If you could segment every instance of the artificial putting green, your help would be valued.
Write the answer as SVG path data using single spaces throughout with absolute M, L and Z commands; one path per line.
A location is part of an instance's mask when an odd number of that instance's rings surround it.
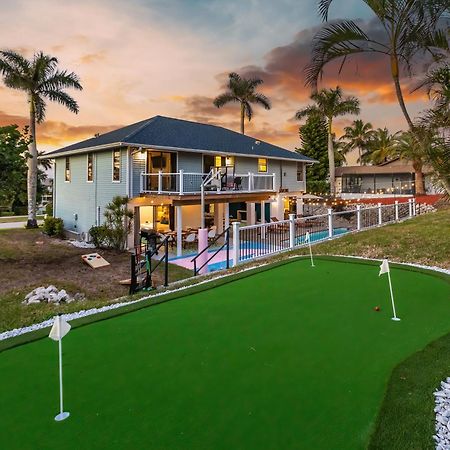
M 199 450 L 260 449 L 359 449 L 366 447 L 392 368 L 409 355 L 450 330 L 449 284 L 444 279 L 414 271 L 396 268 L 391 271 L 400 322 L 392 322 L 387 278 L 378 276 L 378 266 L 346 261 L 317 260 L 315 268 L 311 268 L 308 260 L 298 260 L 192 295 L 72 330 L 64 339 L 65 408 L 72 414 L 65 422 L 57 423 L 52 419 L 58 411 L 57 344 L 48 338 L 0 352 L 1 424 L 0 449 L 97 449 Z M 381 305 L 381 313 L 373 310 L 375 305 Z

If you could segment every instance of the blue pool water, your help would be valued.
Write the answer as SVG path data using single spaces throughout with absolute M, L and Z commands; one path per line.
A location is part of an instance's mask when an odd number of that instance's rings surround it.
M 328 238 L 328 230 L 323 231 L 310 233 L 310 237 L 312 242 L 323 240 Z M 226 268 L 226 261 L 222 261 L 211 264 L 209 264 L 208 267 L 210 271 L 214 271 L 224 269 Z M 247 250 L 264 249 L 264 243 L 246 242 L 245 247 Z M 333 236 L 341 235 L 349 232 L 350 230 L 346 228 L 334 228 L 333 231 Z M 295 245 L 300 245 L 305 244 L 305 239 L 304 235 L 297 238 Z M 250 253 L 242 259 L 252 259 L 253 255 Z M 233 264 L 230 260 L 230 266 Z

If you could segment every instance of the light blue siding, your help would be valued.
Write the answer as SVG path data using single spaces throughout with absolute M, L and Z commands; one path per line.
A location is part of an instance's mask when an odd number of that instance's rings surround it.
M 203 173 L 203 159 L 202 154 L 196 153 L 182 152 L 178 152 L 178 170 L 182 170 L 188 173 Z
M 80 233 L 87 233 L 92 225 L 96 224 L 97 207 L 99 206 L 102 220 L 105 207 L 116 195 L 126 195 L 126 151 L 124 148 L 121 152 L 121 181 L 117 182 L 112 182 L 112 151 L 96 152 L 94 156 L 94 182 L 87 182 L 87 154 L 70 156 L 70 164 L 71 178 L 70 182 L 64 182 L 65 168 L 65 157 L 55 158 L 55 216 L 62 218 L 66 229 Z

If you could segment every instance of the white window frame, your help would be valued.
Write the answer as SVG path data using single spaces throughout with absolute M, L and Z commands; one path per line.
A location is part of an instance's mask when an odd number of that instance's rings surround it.
M 86 154 L 86 182 L 89 183 L 93 183 L 94 181 L 95 176 L 94 169 L 95 162 L 94 158 L 95 158 L 94 154 L 91 152 L 90 152 Z M 92 180 L 90 180 L 88 179 L 89 173 L 89 158 L 90 154 L 92 157 Z
M 71 181 L 71 165 L 70 156 L 66 156 L 65 158 L 64 171 L 64 182 L 66 183 L 70 183 Z M 67 161 L 68 163 L 69 168 L 68 170 L 68 174 L 69 176 L 67 178 Z
M 257 169 L 258 173 L 267 174 L 268 172 L 268 159 L 266 158 L 257 158 Z M 259 161 L 261 160 L 263 160 L 265 161 L 265 165 L 266 169 L 265 171 L 261 171 L 260 169 L 260 165 Z
M 112 150 L 112 183 L 121 183 L 122 179 L 121 175 L 122 163 L 121 159 L 122 155 L 121 149 Z M 114 179 L 114 156 L 117 151 L 119 154 L 119 179 L 117 180 Z
M 297 163 L 296 178 L 297 182 L 304 182 L 306 177 L 306 173 L 305 171 L 306 167 L 305 163 L 298 161 Z M 299 172 L 299 165 L 301 165 L 301 172 Z M 299 173 L 301 173 L 301 178 L 299 181 Z

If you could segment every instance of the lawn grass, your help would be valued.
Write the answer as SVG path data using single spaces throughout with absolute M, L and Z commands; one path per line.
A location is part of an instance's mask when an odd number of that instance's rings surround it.
M 0 382 L 3 387 L 0 421 L 7 432 L 0 435 L 0 448 L 16 449 L 65 448 L 126 449 L 267 449 L 358 449 L 366 447 L 392 370 L 400 361 L 450 331 L 448 285 L 444 278 L 401 268 L 391 268 L 400 322 L 392 322 L 386 277 L 378 277 L 378 265 L 318 259 L 314 270 L 306 260 L 292 261 L 222 285 L 165 303 L 75 329 L 64 339 L 65 400 L 72 417 L 62 423 L 53 422 L 58 400 L 56 344 L 48 338 L 2 352 L 0 360 Z M 373 312 L 374 305 L 381 305 L 381 312 Z
M 130 278 L 130 253 L 107 250 L 99 251 L 112 265 L 94 270 L 82 262 L 81 255 L 92 250 L 73 247 L 65 241 L 50 238 L 42 234 L 41 230 L 18 230 L 0 230 L 0 332 L 11 329 L 25 326 L 45 320 L 59 313 L 73 312 L 79 310 L 102 306 L 114 302 L 119 298 L 128 294 L 128 286 L 121 285 L 118 281 Z M 72 294 L 79 292 L 86 294 L 86 300 L 65 305 L 44 304 L 22 305 L 22 301 L 28 292 L 37 287 L 51 284 Z M 169 270 L 169 281 L 172 282 L 192 276 L 192 272 L 184 268 L 171 264 Z M 153 275 L 156 282 L 161 284 L 163 277 L 162 264 Z
M 351 255 L 372 258 L 387 258 L 392 261 L 416 263 L 431 266 L 435 266 L 450 269 L 450 207 L 439 211 L 414 218 L 403 222 L 344 236 L 338 239 L 313 246 L 314 253 L 319 254 Z M 308 249 L 302 249 L 296 253 L 307 254 Z
M 368 449 L 373 450 L 395 449 L 424 450 L 431 450 L 435 448 L 434 441 L 430 437 L 435 433 L 434 392 L 436 388 L 440 388 L 440 382 L 450 375 L 450 334 L 447 334 L 411 356 L 396 367 L 392 373 L 386 393 Z

